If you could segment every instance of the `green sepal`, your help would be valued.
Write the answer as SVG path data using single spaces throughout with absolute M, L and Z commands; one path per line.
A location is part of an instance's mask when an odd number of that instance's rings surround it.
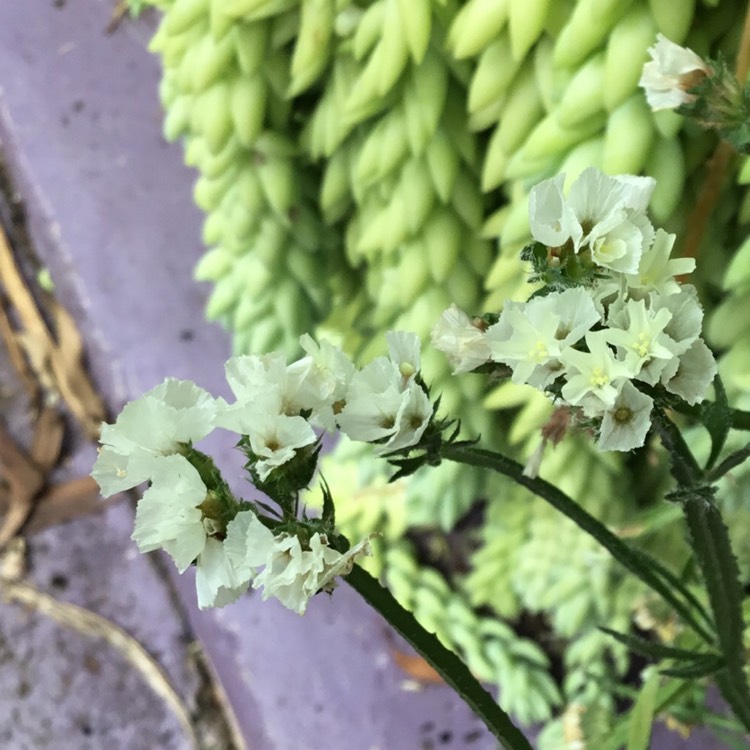
M 322 476 L 320 482 L 323 499 L 322 521 L 326 527 L 335 528 L 335 508 L 333 498 L 328 484 Z
M 718 373 L 714 380 L 714 388 L 716 396 L 716 400 L 712 402 L 705 402 L 701 405 L 700 414 L 701 422 L 708 432 L 711 438 L 711 451 L 705 467 L 706 471 L 710 470 L 715 464 L 724 446 L 730 430 L 732 411 L 728 403 L 724 386 Z

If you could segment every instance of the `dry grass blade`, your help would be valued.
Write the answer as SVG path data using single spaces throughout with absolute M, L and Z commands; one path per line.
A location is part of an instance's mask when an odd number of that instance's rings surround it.
M 15 336 L 23 348 L 39 382 L 46 388 L 58 393 L 64 400 L 89 437 L 97 439 L 100 424 L 105 415 L 104 405 L 83 367 L 81 358 L 82 348 L 80 336 L 72 319 L 59 303 L 50 297 L 51 313 L 56 329 L 57 340 L 52 335 L 19 269 L 5 233 L 0 228 L 0 278 L 8 298 L 19 319 L 20 330 L 15 331 Z
M 198 744 L 189 710 L 163 670 L 138 641 L 121 628 L 105 618 L 91 611 L 70 603 L 62 602 L 28 584 L 12 580 L 0 580 L 0 595 L 4 600 L 28 607 L 85 636 L 102 639 L 121 654 L 140 674 L 151 690 L 165 702 L 178 718 L 184 732 L 194 748 L 198 748 Z
M 18 340 L 10 320 L 7 307 L 7 301 L 4 296 L 0 295 L 0 334 L 9 356 L 10 362 L 20 379 L 32 404 L 38 400 L 39 392 L 39 386 L 31 370 L 25 357 L 23 348 Z

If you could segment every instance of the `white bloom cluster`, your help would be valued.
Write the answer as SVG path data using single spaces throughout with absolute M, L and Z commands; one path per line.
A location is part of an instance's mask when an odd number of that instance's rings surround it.
M 364 542 L 344 554 L 331 547 L 325 533 L 307 534 L 302 526 L 274 533 L 253 510 L 245 510 L 229 495 L 227 487 L 210 487 L 211 479 L 202 473 L 192 445 L 219 426 L 243 436 L 252 474 L 264 490 L 271 486 L 267 482 L 284 475 L 284 467 L 318 439 L 314 428 L 331 431 L 339 429 L 354 440 L 376 443 L 376 451 L 382 455 L 417 445 L 432 418 L 432 404 L 418 377 L 420 366 L 420 341 L 414 333 L 390 332 L 387 336 L 390 356 L 378 358 L 359 371 L 339 348 L 325 341 L 317 344 L 307 335 L 300 341 L 307 355 L 289 365 L 280 353 L 232 357 L 225 365 L 226 378 L 236 399 L 233 404 L 214 397 L 191 382 L 169 379 L 123 408 L 114 425 L 102 425 L 102 447 L 92 473 L 106 497 L 145 482 L 151 483 L 138 504 L 133 537 L 142 553 L 161 548 L 173 558 L 180 573 L 195 562 L 199 606 L 221 606 L 235 600 L 254 581 L 254 588 L 264 586 L 264 599 L 272 595 L 302 614 L 310 597 L 320 590 L 331 590 L 334 577 L 348 573 L 355 556 L 368 553 Z M 309 449 L 304 458 L 315 460 Z
M 533 238 L 546 247 L 548 267 L 556 269 L 571 267 L 590 271 L 582 282 L 568 276 L 569 288 L 545 288 L 524 303 L 508 301 L 494 325 L 478 327 L 455 307 L 448 309 L 433 330 L 433 345 L 446 353 L 458 373 L 468 371 L 492 361 L 510 367 L 513 382 L 531 385 L 550 394 L 558 404 L 577 408 L 578 414 L 598 425 L 600 449 L 625 451 L 644 445 L 654 401 L 636 385 L 660 386 L 691 404 L 701 402 L 717 371 L 713 355 L 700 337 L 703 313 L 692 286 L 681 285 L 675 277 L 694 270 L 693 259 L 670 259 L 675 236 L 653 228 L 645 212 L 654 184 L 652 179 L 627 176 L 611 177 L 587 168 L 573 184 L 567 196 L 563 194 L 564 174 L 535 186 L 530 195 L 530 222 Z
M 710 72 L 706 62 L 690 49 L 679 46 L 658 33 L 656 44 L 648 50 L 652 60 L 645 63 L 639 85 L 644 89 L 647 101 L 652 110 L 674 109 L 695 99 L 688 91 Z

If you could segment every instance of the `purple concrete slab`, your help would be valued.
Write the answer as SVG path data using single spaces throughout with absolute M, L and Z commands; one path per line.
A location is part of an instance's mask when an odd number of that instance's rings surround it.
M 191 174 L 182 166 L 180 148 L 166 145 L 160 136 L 161 114 L 156 95 L 158 63 L 143 49 L 151 31 L 147 23 L 126 23 L 111 37 L 103 33 L 114 4 L 89 0 L 27 0 L 0 4 L 0 141 L 28 209 L 36 250 L 50 270 L 62 301 L 72 310 L 87 340 L 93 374 L 113 409 L 170 375 L 192 379 L 216 393 L 226 393 L 221 367 L 230 350 L 227 334 L 202 320 L 207 289 L 191 282 L 191 269 L 201 253 L 200 215 L 190 200 Z M 62 579 L 76 581 L 59 594 L 118 617 L 150 644 L 173 674 L 186 655 L 178 640 L 188 626 L 180 619 L 183 610 L 214 664 L 250 750 L 414 750 L 445 747 L 460 750 L 491 750 L 497 746 L 463 704 L 448 689 L 434 685 L 417 691 L 393 663 L 394 638 L 381 619 L 343 585 L 332 598 L 316 597 L 304 618 L 253 595 L 224 610 L 199 613 L 189 574 L 177 583 L 182 603 L 169 601 L 169 583 L 129 543 L 133 511 L 123 504 L 106 515 L 46 532 L 34 545 L 34 577 L 40 586 L 52 587 Z M 228 441 L 214 442 L 221 464 L 234 466 Z M 113 711 L 104 698 L 87 694 L 87 707 Z M 123 709 L 119 725 L 124 733 L 139 719 Z M 74 462 L 82 472 L 91 464 L 91 452 L 78 454 Z M 122 733 L 111 746 L 132 748 Z M 658 750 L 673 747 L 665 738 Z
M 160 137 L 161 114 L 156 95 L 158 64 L 143 49 L 150 30 L 142 24 L 127 24 L 113 37 L 103 33 L 112 6 L 95 2 L 32 0 L 0 6 L 0 136 L 27 207 L 38 252 L 51 272 L 61 299 L 73 310 L 88 342 L 93 372 L 113 408 L 170 375 L 192 378 L 215 392 L 226 392 L 221 369 L 230 349 L 227 335 L 202 320 L 206 289 L 193 284 L 190 271 L 201 253 L 200 216 L 190 199 L 191 175 L 182 167 L 180 148 L 167 146 Z M 255 596 L 223 611 L 197 613 L 191 579 L 187 576 L 178 583 L 195 629 L 216 667 L 251 750 L 304 750 L 322 745 L 333 750 L 395 750 L 444 746 L 485 750 L 496 746 L 467 708 L 446 688 L 434 686 L 418 692 L 392 662 L 393 638 L 381 619 L 344 586 L 334 597 L 315 599 L 305 619 Z M 131 515 L 124 506 L 107 515 L 107 526 L 120 533 L 121 548 L 104 567 L 111 576 L 130 546 Z M 160 622 L 146 611 L 153 606 L 151 591 L 140 597 L 129 594 L 117 607 L 130 612 L 134 621 Z M 122 581 L 141 574 L 124 567 L 118 574 Z M 227 441 L 217 447 L 229 463 Z M 62 529 L 47 534 L 52 539 L 67 532 Z M 89 533 L 101 521 L 90 520 Z

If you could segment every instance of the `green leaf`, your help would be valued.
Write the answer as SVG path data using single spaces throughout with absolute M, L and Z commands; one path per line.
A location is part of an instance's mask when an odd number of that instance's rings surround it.
M 750 443 L 744 447 L 732 453 L 716 467 L 711 470 L 707 477 L 708 480 L 713 482 L 722 477 L 727 473 L 741 464 L 750 457 Z
M 705 470 L 710 470 L 715 464 L 725 444 L 732 422 L 732 411 L 728 403 L 724 386 L 718 373 L 714 380 L 714 388 L 716 396 L 716 400 L 712 402 L 704 402 L 701 407 L 700 418 L 703 425 L 709 433 L 712 445 L 710 455 L 706 464 Z
M 484 722 L 505 750 L 533 750 L 532 746 L 494 699 L 481 685 L 457 656 L 440 643 L 436 636 L 423 628 L 409 611 L 403 608 L 388 590 L 356 563 L 345 579 L 364 599 L 386 619 L 393 628 L 413 646 Z
M 662 675 L 683 679 L 697 679 L 714 674 L 725 666 L 726 662 L 723 656 L 716 654 L 706 654 L 690 663 L 674 667 L 664 668 L 659 670 Z
M 442 458 L 465 464 L 493 470 L 512 479 L 546 501 L 600 543 L 618 561 L 667 601 L 706 643 L 714 643 L 713 634 L 696 619 L 696 613 L 705 621 L 706 617 L 702 606 L 680 580 L 656 560 L 645 553 L 625 543 L 604 525 L 559 489 L 541 478 L 531 478 L 524 475 L 524 466 L 501 454 L 471 446 L 447 445 L 442 448 Z
M 627 750 L 648 750 L 650 742 L 654 717 L 656 711 L 660 674 L 652 669 L 644 682 L 631 712 L 628 724 L 628 735 Z
M 744 625 L 742 607 L 744 593 L 739 578 L 738 564 L 732 550 L 728 531 L 713 500 L 714 488 L 703 486 L 695 488 L 684 497 L 683 507 L 695 555 L 702 572 L 713 611 L 720 648 L 726 663 L 725 669 L 717 674 L 716 680 L 723 696 L 745 727 L 750 729 L 750 691 L 744 671 L 745 657 L 743 639 Z
M 658 688 L 654 714 L 658 715 L 666 710 L 673 704 L 677 702 L 690 687 L 690 682 L 670 680 Z M 621 750 L 627 741 L 629 726 L 629 721 L 628 724 L 619 723 L 604 736 L 596 737 L 589 743 L 590 747 L 599 750 Z
M 719 654 L 706 654 L 670 646 L 650 641 L 640 637 L 623 633 L 604 627 L 599 627 L 600 630 L 606 633 L 625 645 L 633 652 L 654 660 L 671 659 L 692 662 L 703 659 L 708 656 L 721 659 Z

